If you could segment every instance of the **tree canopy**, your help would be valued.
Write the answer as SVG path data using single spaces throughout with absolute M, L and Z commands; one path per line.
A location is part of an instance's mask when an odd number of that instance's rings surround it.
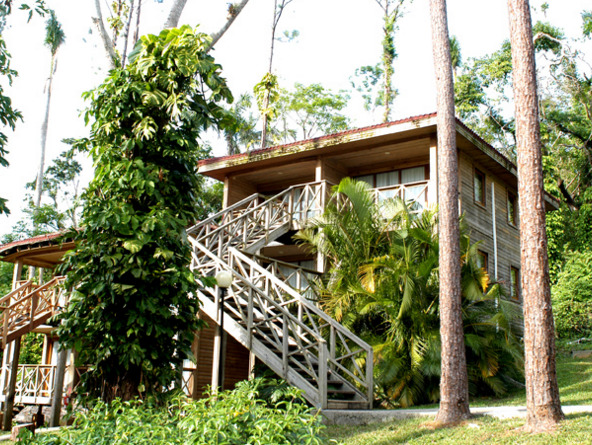
M 217 64 L 206 52 L 210 40 L 207 36 L 183 27 L 142 37 L 130 57 L 129 63 L 124 69 L 114 69 L 103 85 L 85 95 L 91 104 L 86 113 L 86 121 L 93 121 L 90 138 L 77 141 L 77 147 L 90 151 L 95 167 L 95 176 L 85 193 L 81 229 L 75 234 L 77 249 L 66 257 L 62 270 L 68 272 L 67 285 L 75 289 L 63 315 L 59 333 L 62 347 L 79 350 L 79 362 L 90 366 L 90 372 L 83 378 L 84 392 L 110 400 L 118 395 L 127 399 L 141 394 L 158 392 L 170 386 L 176 375 L 176 369 L 189 354 L 194 332 L 200 325 L 197 315 L 200 305 L 195 293 L 197 282 L 188 266 L 191 258 L 184 228 L 195 221 L 202 179 L 197 175 L 197 161 L 208 153 L 198 145 L 200 133 L 210 126 L 224 125 L 226 114 L 218 103 L 233 100 Z

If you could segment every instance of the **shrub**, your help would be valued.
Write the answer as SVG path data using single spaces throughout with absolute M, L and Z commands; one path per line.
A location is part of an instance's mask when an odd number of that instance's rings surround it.
M 552 287 L 552 299 L 556 333 L 559 338 L 567 338 L 592 335 L 592 251 L 574 252 L 570 255 L 563 269 L 558 275 L 557 283 Z
M 159 405 L 151 401 L 136 400 L 124 402 L 118 399 L 108 404 L 98 400 L 86 413 L 78 413 L 73 428 L 56 433 L 33 436 L 27 430 L 23 434 L 23 445 L 87 445 L 120 444 L 132 445 L 147 444 L 226 444 L 230 445 L 257 444 L 323 444 L 326 440 L 320 435 L 323 428 L 318 414 L 306 404 L 299 390 L 294 388 L 283 392 L 283 396 L 279 402 L 266 402 L 260 399 L 261 389 L 270 384 L 262 379 L 238 383 L 236 390 L 223 392 L 217 397 L 211 396 L 194 402 L 181 394 L 171 396 L 166 403 Z

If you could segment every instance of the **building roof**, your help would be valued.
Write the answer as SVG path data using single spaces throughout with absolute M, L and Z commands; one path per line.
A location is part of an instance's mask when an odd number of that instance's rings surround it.
M 272 169 L 286 178 L 294 171 L 296 162 L 311 162 L 315 156 L 324 156 L 331 157 L 338 156 L 345 150 L 366 150 L 368 146 L 377 147 L 422 138 L 435 138 L 437 129 L 436 120 L 437 114 L 433 112 L 375 125 L 345 131 L 337 133 L 233 155 L 210 158 L 199 162 L 199 172 L 215 179 L 222 180 L 231 175 L 246 175 L 252 179 L 257 172 L 262 172 L 266 169 Z M 469 154 L 474 160 L 487 166 L 490 171 L 510 184 L 517 185 L 517 166 L 503 154 L 488 143 L 456 117 L 457 145 L 460 150 Z M 557 200 L 546 194 L 547 209 L 558 208 Z M 255 178 L 256 181 L 272 181 L 266 173 L 264 177 Z M 366 162 L 370 162 L 368 157 L 364 157 Z M 417 149 L 414 154 L 418 154 Z
M 24 264 L 37 267 L 52 268 L 61 262 L 62 257 L 65 252 L 74 248 L 74 243 L 71 237 L 65 237 L 66 231 L 40 235 L 30 238 L 11 242 L 0 246 L 0 260 L 2 261 L 15 263 L 20 260 Z

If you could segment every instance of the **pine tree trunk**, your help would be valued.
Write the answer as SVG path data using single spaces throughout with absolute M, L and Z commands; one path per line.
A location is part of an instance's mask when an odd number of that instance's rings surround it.
M 454 113 L 454 94 L 445 0 L 430 0 L 430 7 L 434 60 L 436 78 L 437 102 L 439 225 L 440 326 L 441 351 L 440 408 L 435 420 L 442 424 L 449 424 L 460 421 L 469 417 L 468 382 L 461 307 L 460 256 L 458 194 L 458 166 L 456 142 L 456 123 Z
M 550 291 L 545 220 L 544 191 L 535 62 L 529 2 L 525 0 L 508 0 L 512 54 L 518 162 L 518 184 L 520 219 L 521 267 L 520 273 L 524 315 L 525 372 L 526 382 L 527 416 L 526 429 L 533 432 L 552 430 L 563 417 L 560 403 L 555 366 L 555 340 Z

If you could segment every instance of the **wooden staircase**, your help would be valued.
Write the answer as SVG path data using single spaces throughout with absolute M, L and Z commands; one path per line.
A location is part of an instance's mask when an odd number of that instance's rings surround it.
M 252 352 L 276 373 L 293 385 L 301 389 L 309 402 L 322 409 L 371 409 L 373 397 L 373 352 L 370 346 L 319 309 L 306 295 L 310 295 L 309 285 L 317 274 L 289 264 L 253 254 L 289 231 L 299 227 L 305 219 L 320 215 L 324 207 L 327 194 L 327 183 L 321 182 L 292 187 L 268 199 L 261 195 L 255 194 L 213 216 L 188 230 L 193 250 L 191 269 L 203 276 L 213 276 L 221 270 L 230 271 L 234 278 L 224 303 L 224 330 Z M 206 314 L 219 323 L 219 289 L 201 289 L 199 293 Z M 287 283 L 292 281 L 298 283 L 298 290 Z
M 66 277 L 58 276 L 43 285 L 36 285 L 31 281 L 20 283 L 17 288 L 0 299 L 0 308 L 2 319 L 2 348 L 4 349 L 8 343 L 21 336 L 34 330 L 46 322 L 61 309 L 60 305 L 63 305 L 64 290 L 60 285 Z

